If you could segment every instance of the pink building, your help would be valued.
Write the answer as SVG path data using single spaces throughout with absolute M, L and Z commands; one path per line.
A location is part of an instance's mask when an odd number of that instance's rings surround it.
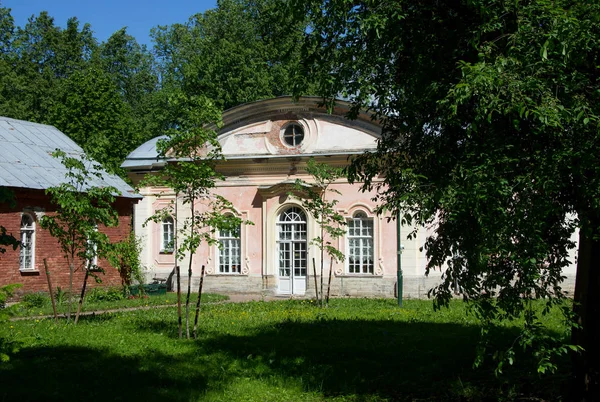
M 218 167 L 227 179 L 219 183 L 215 191 L 233 203 L 235 210 L 231 212 L 255 224 L 242 226 L 238 233 L 219 233 L 222 247 L 202 245 L 197 253 L 193 270 L 193 287 L 199 279 L 202 265 L 206 266 L 205 290 L 220 292 L 235 292 L 292 295 L 314 294 L 313 261 L 320 267 L 320 250 L 309 241 L 318 234 L 318 225 L 302 207 L 299 200 L 288 195 L 292 183 L 298 178 L 311 181 L 304 168 L 311 157 L 334 166 L 346 166 L 350 157 L 375 148 L 381 131 L 380 126 L 365 114 L 352 121 L 344 118 L 348 106 L 343 102 L 330 114 L 318 106 L 316 98 L 304 98 L 295 103 L 288 96 L 239 106 L 224 113 L 224 126 L 218 134 L 226 161 Z M 377 214 L 372 199 L 374 194 L 360 192 L 359 187 L 341 180 L 333 185 L 339 192 L 337 210 L 347 219 L 347 234 L 336 241 L 337 248 L 346 255 L 345 261 L 333 264 L 332 294 L 338 296 L 394 296 L 397 279 L 397 223 Z M 171 244 L 176 220 L 168 218 L 158 223 L 144 223 L 157 210 L 169 206 L 176 197 L 173 193 L 160 188 L 146 187 L 139 189 L 144 199 L 135 206 L 135 231 L 143 240 L 142 260 L 148 271 L 148 277 L 168 277 L 172 274 L 175 262 Z M 425 255 L 421 250 L 426 232 L 424 228 L 410 241 L 405 236 L 412 228 L 401 228 L 403 250 L 401 263 L 404 279 L 404 297 L 424 297 L 431 286 L 439 281 L 440 271 L 425 276 Z M 165 163 L 157 158 L 155 139 L 144 144 L 128 156 L 123 165 L 136 185 L 147 173 L 160 169 Z M 185 278 L 187 264 L 184 260 L 180 265 Z M 330 262 L 327 258 L 325 264 L 327 276 Z M 179 203 L 178 211 L 186 211 Z

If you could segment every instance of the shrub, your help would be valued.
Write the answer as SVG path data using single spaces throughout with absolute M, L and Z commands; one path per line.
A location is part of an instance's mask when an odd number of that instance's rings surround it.
M 122 288 L 114 287 L 109 288 L 95 288 L 88 292 L 87 297 L 88 302 L 114 301 L 122 300 L 125 298 L 124 293 Z
M 21 302 L 28 308 L 40 308 L 46 306 L 50 302 L 50 298 L 47 294 L 40 292 L 33 293 L 28 293 L 24 294 L 21 298 Z
M 112 245 L 108 257 L 109 263 L 119 271 L 121 277 L 121 281 L 124 286 L 128 286 L 135 282 L 142 284 L 144 283 L 143 267 L 140 260 L 141 246 L 141 240 L 132 232 L 127 239 Z

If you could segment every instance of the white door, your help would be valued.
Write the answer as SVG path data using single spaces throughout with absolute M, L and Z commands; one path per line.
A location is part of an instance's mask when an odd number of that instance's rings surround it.
M 306 290 L 307 250 L 307 229 L 306 216 L 300 208 L 296 207 L 290 207 L 282 212 L 278 217 L 277 226 L 278 235 L 277 240 L 278 245 L 277 249 L 278 253 L 278 293 L 283 294 L 304 294 Z

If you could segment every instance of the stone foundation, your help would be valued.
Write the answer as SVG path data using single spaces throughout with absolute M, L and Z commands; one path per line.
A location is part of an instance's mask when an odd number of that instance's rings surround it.
M 351 276 L 337 276 L 332 278 L 331 297 L 364 297 L 393 298 L 397 297 L 396 288 L 397 277 Z M 207 275 L 204 280 L 203 292 L 231 294 L 252 294 L 277 295 L 277 278 L 270 276 Z M 422 276 L 404 276 L 403 281 L 403 299 L 427 299 L 429 290 L 441 282 L 440 275 L 426 277 Z M 563 289 L 567 292 L 567 296 L 572 297 L 575 283 L 575 276 L 568 276 L 563 283 Z M 304 298 L 313 298 L 315 294 L 314 277 L 308 277 L 307 288 Z M 199 284 L 199 276 L 193 276 L 192 281 L 192 291 L 197 292 Z M 182 275 L 181 280 L 182 291 L 187 289 L 187 276 Z M 175 279 L 173 275 L 170 289 L 175 290 Z M 326 293 L 328 278 L 325 276 L 323 287 Z M 317 277 L 317 286 L 320 286 L 320 277 Z M 152 277 L 147 277 L 148 282 L 152 281 Z M 294 295 L 294 297 L 302 297 L 302 295 Z

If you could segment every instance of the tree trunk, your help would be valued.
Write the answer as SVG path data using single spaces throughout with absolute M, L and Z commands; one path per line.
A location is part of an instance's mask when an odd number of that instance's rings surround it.
M 197 327 L 200 309 L 201 300 L 203 284 L 204 277 L 205 271 L 205 267 L 206 266 L 202 265 L 201 272 L 201 276 L 200 280 L 199 287 L 198 297 L 196 305 L 195 317 L 193 331 L 193 338 L 197 340 Z
M 78 321 L 81 311 L 84 298 L 88 279 L 89 275 L 89 269 L 86 269 L 84 280 L 81 292 L 77 310 L 74 323 L 75 325 L 79 322 Z
M 315 292 L 317 305 L 319 302 L 319 293 L 318 289 L 317 276 L 315 259 L 313 258 L 312 257 L 314 279 L 315 285 Z
M 49 291 L 50 296 L 54 315 L 55 321 L 56 322 L 58 322 L 58 318 L 56 306 L 51 279 L 49 270 L 46 257 L 45 259 L 44 257 L 43 261 L 45 268 L 45 272 L 46 274 Z
M 192 257 L 190 254 L 190 258 L 188 270 L 188 282 L 186 299 L 185 310 L 186 318 L 185 316 L 186 332 L 186 339 L 190 339 L 190 335 L 189 314 L 189 306 L 191 289 L 192 273 Z
M 182 337 L 182 321 L 181 300 L 181 282 L 180 269 L 179 265 L 176 265 L 176 271 L 177 293 L 177 299 L 178 321 L 178 336 L 180 340 Z
M 323 307 L 323 297 L 324 291 L 323 284 L 324 262 L 324 251 L 323 247 L 324 237 L 324 231 L 322 225 L 321 227 L 321 245 L 320 260 L 321 258 L 320 265 L 320 293 L 321 295 L 320 306 Z
M 74 267 L 73 262 L 73 255 L 69 264 L 69 269 L 70 273 L 69 280 L 69 286 L 68 305 L 67 322 L 70 322 L 72 309 L 72 305 L 73 283 Z
M 600 218 L 590 224 L 592 230 L 588 231 L 584 228 L 580 228 L 576 283 L 574 298 L 574 311 L 578 326 L 572 329 L 572 342 L 584 348 L 583 353 L 573 353 L 572 401 L 600 401 L 600 366 L 598 358 L 600 337 L 600 228 Z

